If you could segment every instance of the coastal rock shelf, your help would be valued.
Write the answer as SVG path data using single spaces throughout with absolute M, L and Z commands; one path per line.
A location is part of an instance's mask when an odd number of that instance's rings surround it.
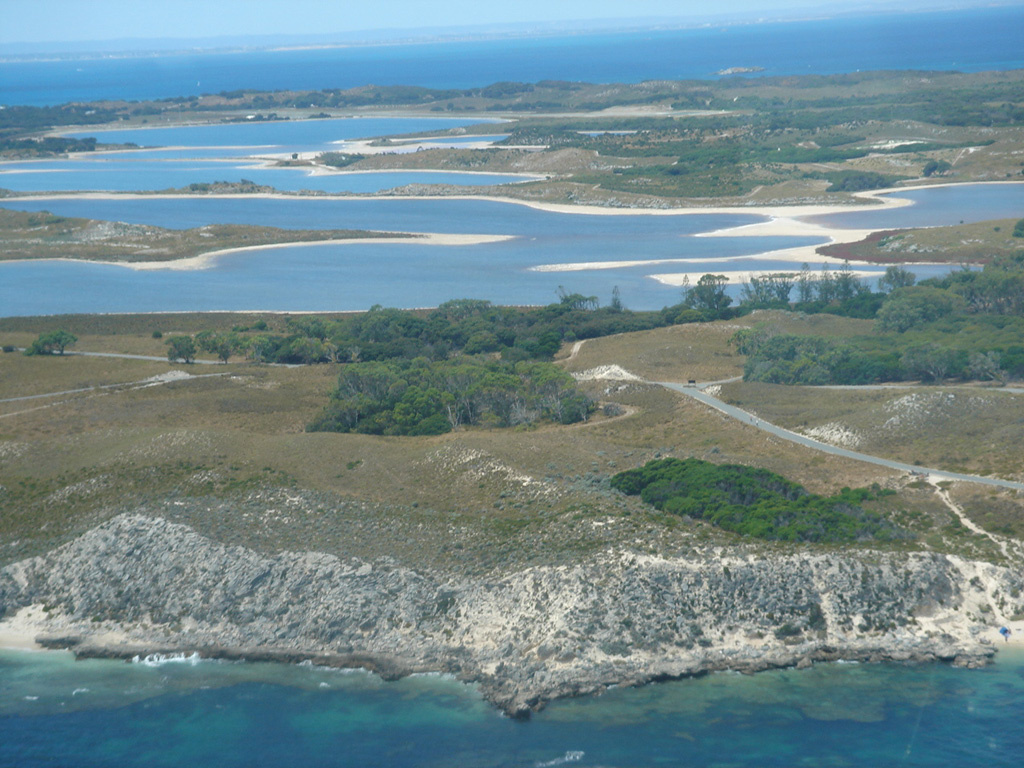
M 121 515 L 49 554 L 11 564 L 0 571 L 0 614 L 10 617 L 28 606 L 45 606 L 33 632 L 46 647 L 72 647 L 79 655 L 129 658 L 153 652 L 199 652 L 201 656 L 318 663 L 371 669 L 391 679 L 415 672 L 442 671 L 479 684 L 485 697 L 510 715 L 523 716 L 552 698 L 597 692 L 610 685 L 636 684 L 726 669 L 748 672 L 832 660 L 948 661 L 968 665 L 982 664 L 995 651 L 983 636 L 994 602 L 1005 612 L 1018 612 L 1024 577 L 1005 568 L 926 553 L 752 554 L 739 549 L 671 559 L 614 550 L 578 563 L 494 575 L 487 581 L 412 571 L 386 558 L 372 563 L 313 552 L 285 552 L 273 556 L 219 544 L 182 525 L 139 514 Z

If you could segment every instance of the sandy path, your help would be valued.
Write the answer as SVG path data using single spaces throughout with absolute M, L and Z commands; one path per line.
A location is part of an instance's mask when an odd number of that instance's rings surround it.
M 994 543 L 1008 560 L 1015 557 L 1020 558 L 1020 550 L 1012 554 L 1009 550 L 1011 540 L 1002 537 L 998 537 L 974 523 L 952 499 L 948 491 L 937 485 L 942 478 L 929 476 L 928 481 L 935 489 L 938 496 L 943 502 L 954 514 L 963 526 L 978 535 L 984 536 Z
M 66 396 L 85 393 L 94 393 L 86 396 L 89 398 L 184 381 L 191 381 L 205 378 L 227 376 L 229 372 L 191 375 L 179 370 L 169 372 L 138 381 L 92 386 L 71 390 L 7 398 L 1 399 L 0 403 L 14 402 Z M 0 414 L 0 419 L 13 417 L 81 400 L 83 398 L 75 398 L 55 401 L 23 410 Z M 92 353 L 98 355 L 116 357 L 126 357 L 139 359 L 165 360 L 165 358 L 148 358 L 140 356 Z M 212 363 L 214 361 L 196 361 Z

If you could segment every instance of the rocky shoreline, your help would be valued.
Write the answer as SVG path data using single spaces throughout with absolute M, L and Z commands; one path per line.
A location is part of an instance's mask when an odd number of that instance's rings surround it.
M 386 681 L 395 681 L 414 674 L 441 672 L 451 674 L 466 683 L 476 684 L 483 697 L 510 717 L 524 720 L 554 699 L 597 694 L 610 687 L 631 687 L 695 677 L 726 671 L 750 674 L 776 669 L 792 668 L 803 669 L 818 663 L 947 663 L 957 667 L 978 668 L 989 665 L 997 649 L 991 645 L 968 650 L 953 645 L 931 650 L 924 647 L 899 649 L 874 647 L 840 649 L 826 645 L 754 656 L 744 659 L 711 653 L 704 658 L 672 670 L 624 675 L 613 671 L 598 678 L 565 681 L 556 688 L 540 691 L 519 688 L 511 697 L 504 685 L 493 680 L 462 677 L 456 671 L 423 666 L 395 657 L 361 653 L 344 654 L 312 653 L 286 648 L 250 648 L 213 645 L 156 645 L 126 642 L 98 644 L 87 636 L 70 634 L 36 636 L 36 643 L 46 649 L 71 651 L 77 659 L 109 659 L 129 661 L 194 655 L 209 660 L 304 664 L 337 669 L 360 669 L 374 674 Z
M 759 554 L 742 550 L 711 549 L 675 559 L 613 550 L 583 562 L 497 574 L 486 580 L 416 572 L 386 559 L 372 563 L 313 552 L 286 552 L 270 556 L 240 547 L 227 547 L 160 518 L 136 514 L 117 517 L 51 553 L 0 568 L 0 616 L 11 617 L 36 605 L 34 635 L 45 648 L 70 648 L 80 657 L 130 658 L 151 654 L 198 653 L 201 657 L 360 667 L 390 680 L 420 672 L 441 672 L 478 685 L 483 696 L 510 716 L 524 717 L 554 698 L 597 693 L 610 686 L 638 685 L 725 670 L 748 672 L 834 661 L 944 662 L 980 667 L 996 653 L 992 640 L 1003 617 L 1023 612 L 1024 577 L 1008 569 L 930 553 Z

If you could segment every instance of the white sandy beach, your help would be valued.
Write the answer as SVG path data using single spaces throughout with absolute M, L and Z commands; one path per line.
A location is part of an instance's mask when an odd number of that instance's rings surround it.
M 41 648 L 35 641 L 35 637 L 42 631 L 46 623 L 46 615 L 41 605 L 24 607 L 10 617 L 0 621 L 0 649 L 14 649 L 37 650 Z
M 141 271 L 161 270 L 174 271 L 202 270 L 212 268 L 219 257 L 249 251 L 255 251 L 334 244 L 338 245 L 357 244 L 401 244 L 459 246 L 484 244 L 514 239 L 514 236 L 465 235 L 434 233 L 400 233 L 414 236 L 395 238 L 357 238 L 338 240 L 325 240 L 284 243 L 276 243 L 217 250 L 191 257 L 159 261 L 140 261 L 136 262 L 88 260 L 65 257 L 46 259 L 12 259 L 1 262 L 10 264 L 21 263 L 52 262 L 89 263 L 119 267 Z M 260 312 L 273 310 L 253 309 Z
M 802 217 L 873 210 L 882 210 L 909 206 L 914 202 L 904 199 L 879 197 L 886 193 L 906 191 L 903 187 L 869 192 L 857 193 L 856 197 L 875 204 L 853 204 L 835 205 L 823 204 L 788 206 L 719 206 L 676 208 L 615 208 L 593 205 L 579 205 L 525 200 L 494 195 L 453 195 L 441 197 L 420 195 L 404 196 L 360 196 L 342 197 L 336 199 L 385 200 L 405 201 L 412 200 L 480 200 L 519 205 L 549 212 L 582 215 L 617 216 L 686 216 L 716 214 L 761 216 L 779 221 L 771 234 L 780 235 L 790 234 L 803 235 L 816 225 L 796 220 Z M 7 197 L 7 201 L 35 201 L 53 199 L 115 200 L 188 198 L 194 196 L 171 193 L 142 194 L 136 193 L 87 192 L 38 195 L 22 195 Z M 196 195 L 193 197 L 229 199 L 306 199 L 300 195 L 276 192 L 272 193 L 237 193 Z M 770 221 L 715 231 L 719 233 L 739 233 L 757 226 L 767 226 Z M 315 199 L 335 199 L 331 197 L 316 197 Z M 764 235 L 755 231 L 750 236 Z
M 500 235 L 478 235 L 427 233 L 400 233 L 414 235 L 414 237 L 330 239 L 325 240 L 256 245 L 213 251 L 188 258 L 164 261 L 134 262 L 102 262 L 141 271 L 156 270 L 198 270 L 211 268 L 219 257 L 246 252 L 298 247 L 317 246 L 329 244 L 340 245 L 365 244 L 407 244 L 441 246 L 462 246 L 492 243 L 514 239 L 514 236 Z
M 870 234 L 872 230 L 842 230 L 800 220 L 800 217 L 874 209 L 896 208 L 911 205 L 912 201 L 878 197 L 893 189 L 861 193 L 856 196 L 877 203 L 877 207 L 853 204 L 835 205 L 716 207 L 676 209 L 639 209 L 545 203 L 493 196 L 453 196 L 440 199 L 482 200 L 522 205 L 538 210 L 565 214 L 609 216 L 686 216 L 716 214 L 765 216 L 768 221 L 700 233 L 699 237 L 720 237 L 805 236 L 827 238 L 828 244 L 857 242 Z M 435 233 L 416 233 L 416 238 L 331 240 L 261 245 L 219 250 L 176 260 L 131 262 L 102 262 L 137 270 L 198 270 L 211 268 L 219 257 L 246 252 L 330 243 L 347 244 L 375 242 L 408 243 L 448 246 L 476 245 L 503 241 L 513 237 L 504 235 L 466 235 Z M 695 260 L 681 259 L 643 259 L 537 265 L 530 269 L 540 272 L 564 272 L 619 268 L 642 265 L 684 264 Z M 842 260 L 817 254 L 818 244 L 739 257 L 729 257 L 722 261 L 763 258 L 800 264 L 806 262 L 841 264 Z M 48 196 L 48 198 L 109 200 L 126 199 L 172 199 L 184 196 L 176 194 L 147 195 L 132 193 L 88 192 Z M 664 285 L 681 286 L 687 279 L 692 285 L 704 272 L 666 273 L 649 275 Z M 229 199 L 298 199 L 295 195 L 279 193 L 231 194 L 202 196 Z M 742 284 L 753 274 L 764 274 L 757 270 L 717 271 L 728 276 L 730 284 Z M 388 197 L 358 198 L 380 200 L 439 199 L 430 196 L 395 196 Z M 33 196 L 9 198 L 13 200 L 40 199 Z M 861 271 L 856 276 L 870 275 Z
M 862 211 L 894 209 L 914 205 L 909 199 L 882 197 L 890 193 L 906 191 L 910 186 L 857 193 L 853 196 L 870 204 L 772 206 L 718 206 L 664 209 L 624 208 L 549 203 L 494 196 L 453 195 L 440 198 L 435 196 L 354 196 L 348 199 L 388 201 L 429 200 L 481 200 L 520 205 L 547 212 L 580 215 L 617 216 L 686 216 L 716 214 L 763 216 L 767 221 L 701 233 L 697 237 L 724 237 L 801 236 L 826 238 L 828 243 L 771 251 L 742 258 L 765 258 L 797 264 L 807 261 L 840 264 L 842 260 L 819 255 L 816 250 L 823 245 L 858 242 L 876 230 L 834 228 L 802 220 L 806 217 Z M 215 258 L 228 253 L 300 245 L 295 243 L 254 246 L 213 252 L 194 257 L 164 262 L 108 262 L 135 269 L 207 269 Z M 50 199 L 83 199 L 106 200 L 131 199 L 174 199 L 188 196 L 177 194 L 156 194 L 86 192 L 43 196 L 33 195 L 10 197 L 10 201 Z M 403 241 L 435 245 L 470 245 L 502 241 L 512 236 L 458 235 L 438 233 L 402 233 L 420 235 L 417 239 Z M 624 261 L 537 265 L 535 271 L 568 271 L 618 268 L 640 264 L 685 263 L 685 260 L 670 260 Z M 296 200 L 304 197 L 281 193 L 236 194 L 200 196 L 227 199 L 267 199 Z M 692 280 L 691 273 L 651 275 L 653 278 L 670 285 L 682 284 L 684 276 Z M 952 183 L 931 185 L 927 188 L 960 186 Z M 1018 184 L 1022 182 L 989 182 L 1000 184 Z M 362 239 L 336 242 L 367 242 Z

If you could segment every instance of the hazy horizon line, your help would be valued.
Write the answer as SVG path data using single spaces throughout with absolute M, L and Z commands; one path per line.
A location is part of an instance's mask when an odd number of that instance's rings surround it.
M 859 8 L 792 8 L 769 15 L 756 15 L 735 12 L 713 16 L 643 16 L 618 19 L 612 18 L 524 22 L 499 22 L 470 25 L 450 25 L 427 28 L 385 28 L 334 32 L 231 35 L 212 35 L 201 37 L 125 37 L 100 40 L 59 40 L 0 43 L 0 55 L 3 59 L 62 58 L 87 58 L 97 56 L 169 55 L 174 53 L 223 52 L 235 50 L 266 50 L 311 47 L 335 47 L 409 44 L 514 37 L 539 37 L 556 34 L 591 33 L 613 29 L 622 32 L 662 29 L 696 29 L 704 27 L 780 23 L 829 19 L 843 16 L 906 15 L 973 10 L 989 10 L 1021 4 L 1012 0 L 1002 3 L 979 5 L 950 4 L 943 7 L 884 7 L 870 4 Z

